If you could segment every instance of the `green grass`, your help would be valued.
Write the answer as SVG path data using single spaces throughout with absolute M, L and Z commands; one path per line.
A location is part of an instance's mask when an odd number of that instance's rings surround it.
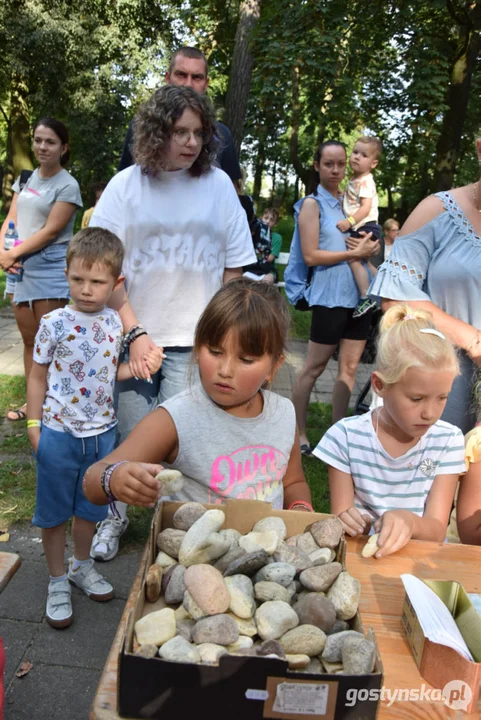
M 5 307 L 9 307 L 10 303 L 8 299 L 4 297 L 6 282 L 6 273 L 2 270 L 0 270 L 0 309 Z
M 312 502 L 315 512 L 329 513 L 330 511 L 328 479 L 327 466 L 317 458 L 313 457 L 309 458 L 302 456 L 302 464 L 306 479 L 311 489 Z M 307 419 L 307 436 L 312 447 L 316 446 L 320 439 L 332 424 L 331 418 L 332 410 L 332 406 L 324 403 L 313 403 L 309 405 Z

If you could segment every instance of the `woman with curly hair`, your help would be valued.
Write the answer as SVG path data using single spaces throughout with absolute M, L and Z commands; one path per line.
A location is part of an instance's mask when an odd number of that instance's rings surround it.
M 135 380 L 119 383 L 118 426 L 121 441 L 152 408 L 184 389 L 190 361 L 196 323 L 209 301 L 221 285 L 233 277 L 242 275 L 242 267 L 256 261 L 246 216 L 229 177 L 214 165 L 217 148 L 215 116 L 208 99 L 189 88 L 168 85 L 161 88 L 141 107 L 135 119 L 133 153 L 136 164 L 119 173 L 111 180 L 95 209 L 90 225 L 107 228 L 119 236 L 125 247 L 124 275 L 126 287 L 116 292 L 112 305 L 120 313 L 129 346 L 129 359 Z M 119 519 L 110 514 L 98 529 L 92 545 L 92 557 L 108 561 L 117 554 L 119 537 L 127 528 L 126 506 L 118 503 Z M 163 347 L 165 357 L 160 371 L 151 378 L 144 357 L 154 345 Z

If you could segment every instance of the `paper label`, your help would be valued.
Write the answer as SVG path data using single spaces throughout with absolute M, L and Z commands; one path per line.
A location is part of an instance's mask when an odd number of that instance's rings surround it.
M 281 683 L 277 687 L 273 710 L 278 713 L 306 715 L 325 715 L 326 713 L 329 688 L 327 684 L 315 684 Z
M 245 698 L 252 700 L 260 700 L 264 701 L 268 699 L 269 695 L 268 691 L 264 690 L 256 689 L 247 689 L 245 693 Z

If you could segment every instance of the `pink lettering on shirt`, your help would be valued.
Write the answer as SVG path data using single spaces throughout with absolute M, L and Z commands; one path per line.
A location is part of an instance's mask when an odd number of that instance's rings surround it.
M 229 497 L 269 501 L 274 497 L 279 494 L 288 463 L 286 456 L 276 448 L 264 445 L 242 447 L 228 455 L 219 455 L 212 464 L 209 488 L 209 502 L 216 502 L 220 498 Z

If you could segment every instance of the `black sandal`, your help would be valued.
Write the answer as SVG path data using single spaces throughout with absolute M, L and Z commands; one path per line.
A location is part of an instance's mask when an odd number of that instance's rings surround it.
M 7 420 L 11 422 L 16 422 L 21 420 L 25 420 L 27 418 L 26 405 L 25 403 L 21 408 L 17 409 L 9 409 L 6 416 Z M 10 414 L 14 414 L 16 417 L 9 417 Z
M 312 457 L 313 455 L 312 448 L 309 443 L 305 443 L 307 444 L 302 444 L 300 447 L 301 454 L 307 457 Z

